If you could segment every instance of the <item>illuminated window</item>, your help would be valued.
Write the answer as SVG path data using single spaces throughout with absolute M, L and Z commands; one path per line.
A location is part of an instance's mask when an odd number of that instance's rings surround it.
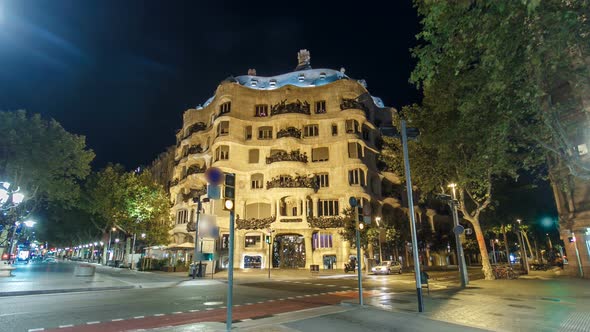
M 273 79 L 269 81 L 269 86 L 272 87 L 276 87 L 276 82 L 277 84 L 276 80 Z
M 251 247 L 259 247 L 261 242 L 261 236 L 259 235 L 246 235 L 245 237 L 245 241 L 244 245 L 246 248 Z
M 299 82 L 303 82 L 305 78 L 305 75 L 303 74 L 299 74 L 298 76 L 298 80 Z
M 264 105 L 263 104 L 259 105 L 255 105 L 255 117 L 267 117 L 269 113 L 268 112 L 268 105 Z
M 588 148 L 586 144 L 581 144 L 577 146 L 578 152 L 578 153 L 580 156 L 588 154 Z
M 331 233 L 321 232 L 317 232 L 312 234 L 312 249 L 327 248 L 332 248 L 333 246 L 332 235 Z
M 304 137 L 309 137 L 318 136 L 319 134 L 319 128 L 317 124 L 312 124 L 314 125 L 308 125 L 304 126 Z

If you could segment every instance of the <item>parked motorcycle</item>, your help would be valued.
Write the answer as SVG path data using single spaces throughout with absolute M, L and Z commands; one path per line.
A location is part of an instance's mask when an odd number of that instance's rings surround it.
M 355 265 L 352 263 L 345 263 L 344 268 L 344 272 L 347 273 L 350 271 L 351 272 L 355 272 Z

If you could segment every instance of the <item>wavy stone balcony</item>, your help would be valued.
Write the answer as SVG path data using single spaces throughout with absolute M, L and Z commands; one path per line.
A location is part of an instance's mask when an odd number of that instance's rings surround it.
M 310 104 L 306 101 L 301 102 L 298 98 L 296 101 L 291 103 L 286 103 L 286 99 L 274 105 L 271 105 L 271 113 L 270 111 L 271 116 L 283 114 L 294 113 L 310 115 L 311 114 L 310 109 Z
M 203 122 L 198 122 L 189 127 L 189 128 L 186 135 L 182 138 L 185 139 L 189 137 L 194 133 L 208 129 L 207 125 Z
M 189 167 L 186 172 L 186 176 L 193 175 L 191 174 L 205 173 L 206 169 L 206 168 L 204 165 L 199 167 L 198 165 L 193 165 Z
M 366 117 L 368 117 L 369 108 L 363 103 L 356 99 L 351 99 L 343 98 L 342 103 L 341 101 L 340 107 L 341 111 L 343 111 L 349 109 L 355 109 L 362 110 L 365 114 Z

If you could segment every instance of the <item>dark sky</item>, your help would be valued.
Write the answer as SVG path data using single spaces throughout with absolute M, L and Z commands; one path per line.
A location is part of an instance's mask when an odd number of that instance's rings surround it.
M 304 48 L 310 50 L 312 67 L 339 69 L 344 66 L 349 77 L 367 80 L 369 91 L 390 106 L 399 107 L 418 100 L 418 92 L 407 82 L 413 64 L 408 51 L 415 43 L 419 23 L 410 1 L 378 2 L 358 1 L 354 7 L 341 2 L 324 6 L 318 1 L 307 3 L 299 1 L 241 1 L 234 3 L 206 1 L 58 0 L 46 1 L 0 0 L 0 110 L 23 109 L 57 119 L 68 131 L 86 136 L 88 144 L 97 154 L 93 167 L 98 168 L 109 162 L 118 162 L 129 168 L 148 163 L 168 146 L 175 143 L 175 131 L 181 127 L 182 113 L 187 109 L 203 103 L 212 96 L 218 84 L 228 76 L 246 75 L 248 68 L 256 68 L 259 76 L 270 76 L 292 71 L 297 63 L 296 51 Z

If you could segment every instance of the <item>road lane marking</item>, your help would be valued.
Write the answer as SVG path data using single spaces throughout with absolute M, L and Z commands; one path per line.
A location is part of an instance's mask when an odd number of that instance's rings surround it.
M 243 319 L 240 321 L 247 322 L 245 321 L 250 321 L 253 319 L 249 318 L 245 318 L 247 319 Z
M 254 303 L 245 303 L 245 305 L 252 305 Z
M 68 325 L 59 325 L 59 328 L 65 328 L 72 327 L 75 325 L 71 324 L 66 324 Z
M 268 302 L 274 302 L 276 300 L 268 300 Z
M 160 313 L 158 314 L 154 314 L 154 316 L 159 317 L 159 316 L 163 316 L 165 315 Z
M 207 308 L 204 310 L 211 311 L 209 310 L 213 310 L 216 308 Z
M 192 313 L 194 312 L 198 312 L 201 310 L 197 309 L 192 309 L 188 311 Z
M 28 332 L 44 331 L 46 329 L 42 328 L 37 328 L 33 329 L 29 329 Z
M 180 314 L 183 312 L 178 311 L 176 312 L 171 313 L 173 314 Z
M 123 319 L 122 318 L 118 318 L 116 319 L 112 319 L 113 322 L 119 321 L 123 321 Z
M 256 303 L 261 304 L 265 302 L 263 301 L 260 301 Z
M 134 319 L 139 319 L 146 318 L 144 316 L 135 316 Z
M 92 322 L 88 322 L 85 324 L 90 325 L 98 324 L 101 322 L 99 321 L 90 321 Z

